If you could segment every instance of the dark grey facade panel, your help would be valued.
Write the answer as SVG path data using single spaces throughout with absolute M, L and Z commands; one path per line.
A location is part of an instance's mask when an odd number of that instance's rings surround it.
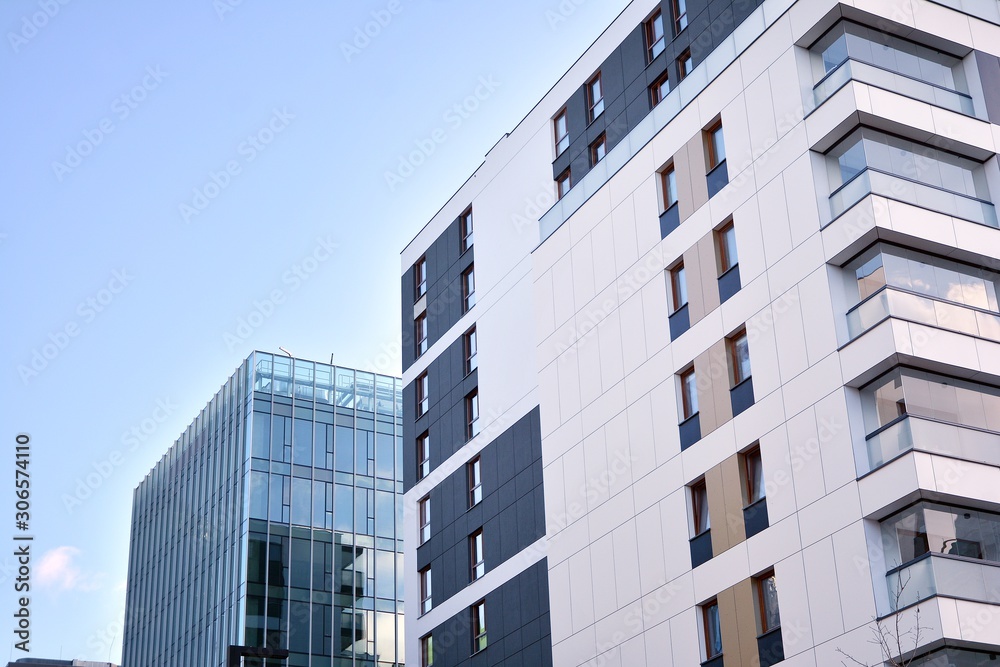
M 431 538 L 417 550 L 417 568 L 422 569 L 430 565 L 433 578 L 433 603 L 439 605 L 469 584 L 471 580 L 469 537 L 478 529 L 483 528 L 485 565 L 487 573 L 544 536 L 545 522 L 539 411 L 536 407 L 481 450 L 483 499 L 479 504 L 469 508 L 469 492 L 466 466 L 462 466 L 439 484 L 431 492 Z
M 500 665 L 507 667 L 551 667 L 552 663 L 547 560 L 543 559 L 487 595 L 485 599 L 486 611 L 487 648 L 473 655 L 471 610 L 464 610 L 433 630 L 434 656 L 434 667 L 474 667 Z
M 1000 58 L 977 50 L 975 53 L 986 104 L 988 117 L 991 123 L 1000 125 Z
M 667 42 L 663 53 L 648 64 L 643 25 L 637 26 L 600 66 L 605 112 L 591 123 L 587 123 L 586 83 L 566 101 L 567 126 L 571 142 L 569 148 L 556 158 L 553 164 L 553 179 L 571 167 L 573 185 L 591 170 L 589 147 L 603 131 L 607 138 L 606 150 L 611 150 L 651 111 L 652 103 L 648 88 L 664 71 L 668 71 L 672 89 L 680 79 L 677 59 L 686 49 L 690 49 L 693 65 L 697 66 L 718 46 L 761 4 L 764 0 L 687 0 L 688 26 L 678 34 L 674 35 L 674 19 L 670 0 L 660 3 Z

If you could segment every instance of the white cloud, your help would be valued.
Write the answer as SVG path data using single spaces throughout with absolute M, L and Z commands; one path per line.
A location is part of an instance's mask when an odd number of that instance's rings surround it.
M 43 554 L 36 569 L 36 577 L 41 587 L 58 591 L 93 591 L 101 588 L 104 575 L 99 573 L 85 573 L 75 562 L 81 551 L 75 547 L 69 546 L 60 546 Z

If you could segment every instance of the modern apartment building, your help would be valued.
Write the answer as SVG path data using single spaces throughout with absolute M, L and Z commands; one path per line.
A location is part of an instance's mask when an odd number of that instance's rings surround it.
M 909 660 L 914 667 L 996 665 L 1000 649 L 1000 234 L 994 202 L 1000 195 L 1000 2 L 988 0 L 633 0 L 420 232 L 402 253 L 405 520 L 408 662 L 412 665 L 604 665 L 817 666 Z
M 254 351 L 136 489 L 134 497 L 122 665 L 133 667 L 226 667 L 230 645 L 289 650 L 288 660 L 269 660 L 268 665 L 311 667 L 392 667 L 403 663 L 402 563 L 401 514 L 402 396 L 400 379 Z M 244 665 L 262 664 L 259 659 L 247 659 Z
M 9 662 L 7 667 L 119 667 L 109 662 L 100 662 L 86 661 L 75 659 L 71 660 L 32 658 L 22 658 L 15 661 Z

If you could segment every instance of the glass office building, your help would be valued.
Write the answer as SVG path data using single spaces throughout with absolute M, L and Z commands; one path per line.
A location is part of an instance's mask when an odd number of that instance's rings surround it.
M 400 379 L 254 351 L 140 484 L 134 493 L 123 660 L 126 667 L 224 667 L 229 645 L 282 648 L 291 652 L 287 660 L 269 660 L 267 664 L 306 667 L 389 667 L 403 664 L 402 561 L 401 383 Z

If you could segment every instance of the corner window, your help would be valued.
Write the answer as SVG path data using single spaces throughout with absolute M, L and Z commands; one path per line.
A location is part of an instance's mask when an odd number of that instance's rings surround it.
M 478 390 L 473 390 L 465 399 L 467 422 L 466 436 L 470 440 L 479 434 L 479 411 Z
M 716 242 L 717 254 L 719 265 L 719 275 L 724 274 L 738 264 L 738 257 L 734 223 L 731 221 L 716 231 Z
M 686 420 L 698 413 L 698 399 L 696 378 L 694 369 L 693 367 L 680 374 L 680 380 L 682 400 L 682 412 L 683 420 Z
M 473 653 L 476 653 L 487 648 L 486 613 L 485 608 L 485 599 L 473 605 L 471 609 L 472 617 L 472 629 Z
M 660 174 L 661 184 L 661 188 L 663 195 L 664 212 L 678 202 L 676 172 L 673 163 L 670 163 Z
M 428 345 L 428 326 L 426 313 L 421 313 L 414 322 L 415 353 L 418 358 L 427 351 Z
M 463 307 L 463 312 L 467 312 L 476 304 L 475 288 L 474 265 L 470 265 L 462 274 L 462 285 Z
M 751 370 L 747 335 L 745 330 L 742 330 L 727 340 L 727 346 L 729 354 L 730 378 L 733 388 L 746 380 L 751 377 Z
M 725 161 L 726 157 L 722 123 L 720 119 L 705 131 L 705 143 L 707 163 L 708 170 L 711 171 Z
M 691 54 L 689 49 L 685 49 L 678 58 L 678 71 L 680 80 L 682 80 L 692 72 L 693 68 L 693 63 Z
M 428 375 L 425 371 L 416 381 L 416 412 L 418 418 L 427 412 L 429 405 L 429 380 Z
M 716 600 L 712 600 L 701 607 L 702 613 L 703 628 L 705 641 L 705 657 L 706 661 L 722 655 L 722 640 L 718 604 Z
M 603 132 L 594 143 L 590 147 L 590 164 L 592 168 L 606 156 L 606 136 Z
M 560 155 L 570 146 L 570 140 L 568 132 L 567 118 L 566 111 L 564 110 L 557 115 L 553 121 L 556 156 Z
M 426 258 L 420 258 L 414 265 L 414 286 L 415 300 L 419 299 L 427 292 L 427 273 Z
M 478 368 L 477 352 L 478 348 L 476 327 L 474 326 L 464 334 L 464 343 L 463 343 L 465 359 L 465 375 L 468 375 Z
M 692 517 L 692 529 L 694 538 L 710 530 L 710 520 L 708 504 L 707 488 L 704 479 L 690 486 Z
M 430 538 L 431 533 L 430 518 L 430 497 L 426 496 L 418 502 L 419 528 L 419 544 L 425 544 Z
M 431 577 L 431 568 L 428 566 L 419 572 L 420 596 L 420 613 L 425 614 L 431 610 L 432 606 Z
M 485 565 L 483 543 L 483 532 L 481 528 L 469 536 L 470 551 L 471 571 L 471 580 L 474 581 L 485 575 Z
M 688 24 L 688 21 L 686 5 L 686 0 L 672 0 L 672 5 L 675 30 L 675 35 L 678 34 L 686 28 Z
M 571 179 L 571 173 L 570 169 L 566 169 L 563 173 L 558 176 L 556 180 L 557 188 L 557 199 L 561 199 L 568 193 L 572 186 Z
M 478 456 L 467 464 L 469 505 L 470 508 L 475 506 L 481 502 L 483 497 L 482 484 L 481 458 Z
M 592 122 L 604 112 L 604 104 L 601 77 L 601 74 L 599 71 L 587 84 L 588 121 Z
M 417 481 L 421 480 L 429 474 L 430 470 L 430 444 L 428 432 L 425 432 L 417 438 L 416 446 L 417 456 Z
M 661 76 L 657 78 L 649 88 L 650 92 L 651 107 L 657 106 L 667 95 L 670 91 L 669 77 L 667 72 L 664 72 Z
M 645 24 L 645 29 L 647 56 L 647 62 L 651 62 L 665 50 L 665 41 L 663 19 L 661 11 L 657 10 Z
M 470 207 L 460 218 L 460 232 L 461 240 L 460 249 L 462 253 L 466 252 L 473 244 L 473 217 L 472 210 Z
M 669 270 L 671 293 L 671 300 L 672 312 L 675 312 L 687 305 L 688 301 L 686 282 L 686 272 L 682 261 Z

